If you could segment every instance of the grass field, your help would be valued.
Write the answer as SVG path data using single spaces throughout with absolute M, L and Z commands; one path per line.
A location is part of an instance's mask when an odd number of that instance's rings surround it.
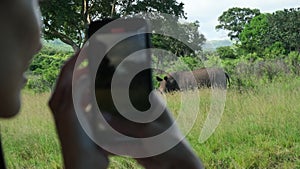
M 189 133 L 187 137 L 195 151 L 199 156 L 207 168 L 276 168 L 281 169 L 300 168 L 300 79 L 286 82 L 280 82 L 268 85 L 241 93 L 233 89 L 228 89 L 225 109 L 220 124 L 212 136 L 202 144 L 198 140 L 200 132 L 210 106 L 210 90 L 201 90 L 200 93 L 201 100 L 199 106 L 201 113 L 197 118 L 193 128 Z M 49 94 L 35 94 L 25 91 L 23 94 L 23 105 L 21 114 L 14 119 L 6 120 L 1 120 L 1 131 L 5 154 L 8 168 L 34 168 L 38 169 L 49 168 L 62 168 L 62 162 L 56 134 L 52 117 L 46 105 Z M 133 160 L 117 157 L 111 159 L 110 169 L 117 169 L 140 168 Z M 176 116 L 180 107 L 180 93 L 176 93 L 171 95 L 167 95 L 168 105 Z

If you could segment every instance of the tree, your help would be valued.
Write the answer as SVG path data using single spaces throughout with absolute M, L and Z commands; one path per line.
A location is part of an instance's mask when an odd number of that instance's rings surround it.
M 228 36 L 232 40 L 239 40 L 239 35 L 243 30 L 246 24 L 250 23 L 251 19 L 260 14 L 260 10 L 258 9 L 243 8 L 233 7 L 235 8 L 231 8 L 224 12 L 223 13 L 222 15 L 218 17 L 218 20 L 220 24 L 215 27 L 217 30 L 222 29 L 227 30 L 229 31 Z
M 259 15 L 254 17 L 249 24 L 246 24 L 245 27 L 239 35 L 239 37 L 241 44 L 241 48 L 245 50 L 250 53 L 254 52 L 258 52 L 260 53 L 268 46 L 272 44 L 272 42 L 271 38 L 269 34 L 269 27 L 268 16 L 271 14 L 261 14 Z
M 186 23 L 179 24 L 179 28 L 180 28 L 182 33 L 180 33 L 188 44 L 193 50 L 192 50 L 189 48 L 180 48 L 180 46 L 177 46 L 177 49 L 181 49 L 183 51 L 180 51 L 180 52 L 182 56 L 192 55 L 196 54 L 193 52 L 197 52 L 202 51 L 202 46 L 206 40 L 203 34 L 202 35 L 199 31 L 200 24 L 199 21 L 194 21 L 196 22 L 190 23 L 186 22 Z M 175 46 L 176 48 L 176 45 Z M 194 50 L 196 51 L 193 51 Z
M 110 17 L 119 17 L 133 14 L 143 12 L 150 12 L 167 13 L 176 16 L 181 17 L 185 17 L 183 9 L 184 4 L 176 2 L 176 0 L 161 1 L 155 0 L 87 0 L 52 0 L 50 1 L 43 1 L 41 5 L 41 9 L 44 25 L 44 38 L 47 40 L 59 39 L 65 43 L 72 46 L 75 51 L 79 49 L 87 39 L 87 30 L 88 24 L 92 21 L 103 18 Z
M 271 14 L 269 18 L 269 33 L 272 38 L 273 42 L 282 42 L 287 52 L 288 51 L 300 51 L 300 8 L 289 8 L 291 9 L 286 9 L 277 11 Z
M 154 34 L 153 38 L 152 39 L 153 46 L 156 48 L 167 49 L 171 52 L 177 56 L 194 56 L 197 52 L 202 51 L 202 46 L 206 40 L 204 36 L 204 35 L 199 32 L 199 28 L 200 26 L 198 21 L 196 21 L 192 23 L 187 22 L 183 23 L 174 23 L 177 25 L 174 25 L 172 31 L 175 31 L 176 34 L 178 39 L 175 39 L 171 37 L 167 37 L 162 35 Z M 161 28 L 167 30 L 165 31 L 171 30 L 168 28 L 164 28 L 164 26 Z
M 300 8 L 293 8 L 287 9 L 277 11 L 271 14 L 261 14 L 253 18 L 249 24 L 246 24 L 243 30 L 240 34 L 239 37 L 241 43 L 240 47 L 250 53 L 255 52 L 259 54 L 265 53 L 269 51 L 273 51 L 272 54 L 275 51 L 285 51 L 285 55 L 286 54 L 292 51 L 300 51 Z

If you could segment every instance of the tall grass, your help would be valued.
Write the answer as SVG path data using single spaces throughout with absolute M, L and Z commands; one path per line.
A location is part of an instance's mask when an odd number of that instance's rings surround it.
M 20 114 L 16 117 L 12 119 L 6 120 L 1 120 L 1 131 L 5 157 L 8 168 L 20 169 L 23 168 L 37 169 L 46 168 L 62 168 L 62 163 L 60 150 L 56 133 L 55 134 L 54 122 L 46 104 L 50 94 L 35 94 L 28 92 L 24 92 L 22 96 L 23 103 Z
M 200 96 L 199 113 L 191 131 L 188 133 L 187 138 L 197 154 L 202 160 L 206 168 L 288 168 L 300 168 L 300 106 L 299 102 L 300 98 L 300 79 L 292 79 L 288 81 L 277 82 L 240 93 L 239 91 L 230 88 L 227 92 L 225 109 L 219 125 L 211 137 L 203 143 L 199 143 L 198 139 L 209 109 L 210 109 L 211 89 L 206 89 L 199 90 Z M 7 120 L 1 120 L 1 131 L 5 154 L 8 168 L 62 168 L 62 164 L 60 151 L 52 117 L 46 105 L 49 94 L 34 94 L 26 91 L 23 95 L 23 106 L 20 115 L 13 119 Z M 125 169 L 130 168 L 134 169 L 141 168 L 136 162 L 127 158 L 119 157 L 113 157 L 111 160 L 110 169 Z M 178 114 L 180 109 L 180 93 L 166 94 L 168 106 L 173 111 L 175 118 Z M 189 117 L 185 120 L 189 123 Z M 196 110 L 197 108 L 191 107 Z
M 300 168 L 300 106 L 299 102 L 300 96 L 300 80 L 295 80 L 282 83 L 276 83 L 260 87 L 258 89 L 241 94 L 239 92 L 228 90 L 226 104 L 222 119 L 215 133 L 203 144 L 197 143 L 198 132 L 197 127 L 192 130 L 188 137 L 199 156 L 202 158 L 207 168 Z M 202 124 L 203 119 L 199 118 L 199 124 Z

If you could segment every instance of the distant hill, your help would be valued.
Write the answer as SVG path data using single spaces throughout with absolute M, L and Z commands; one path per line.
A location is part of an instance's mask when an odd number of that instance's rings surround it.
M 71 46 L 64 43 L 58 39 L 47 41 L 43 39 L 42 42 L 43 42 L 43 46 L 45 47 L 52 48 L 58 51 L 67 52 L 73 52 L 73 50 Z
M 233 42 L 229 40 L 209 40 L 202 46 L 204 51 L 215 51 L 216 49 L 216 48 L 224 46 L 229 46 L 233 45 Z M 44 47 L 51 47 L 60 51 L 67 52 L 73 52 L 73 51 L 72 47 L 68 45 L 57 39 L 49 41 L 43 40 Z
M 208 41 L 202 46 L 204 51 L 215 51 L 216 49 L 216 48 L 224 46 L 230 46 L 234 43 L 232 41 L 228 40 L 212 40 Z

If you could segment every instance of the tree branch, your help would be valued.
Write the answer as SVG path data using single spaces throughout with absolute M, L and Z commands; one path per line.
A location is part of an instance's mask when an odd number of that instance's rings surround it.
M 76 52 L 79 51 L 80 48 L 76 43 L 66 36 L 58 32 L 53 32 L 54 34 L 55 35 L 63 42 L 70 45 L 73 49 L 75 53 Z
M 74 41 L 67 36 L 55 30 L 49 30 L 49 32 L 47 33 L 49 33 L 60 39 L 61 41 L 69 45 L 73 48 L 74 52 L 77 52 L 80 48 Z

